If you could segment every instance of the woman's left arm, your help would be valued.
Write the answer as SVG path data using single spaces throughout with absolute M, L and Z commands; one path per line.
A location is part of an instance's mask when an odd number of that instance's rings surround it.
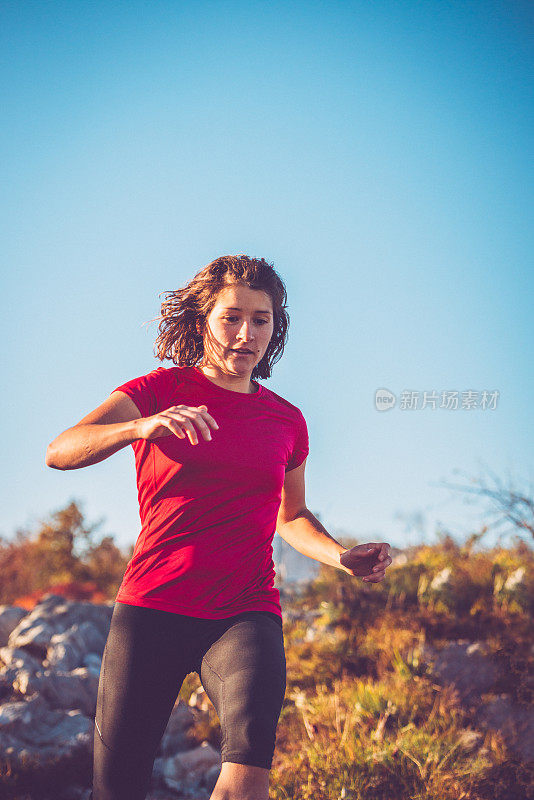
M 392 563 L 389 544 L 376 542 L 359 545 L 351 548 L 346 548 L 334 539 L 305 505 L 305 460 L 298 467 L 286 473 L 281 498 L 276 527 L 278 534 L 299 552 L 322 563 L 338 568 L 354 576 L 362 577 L 366 582 L 378 582 L 384 579 L 386 568 Z

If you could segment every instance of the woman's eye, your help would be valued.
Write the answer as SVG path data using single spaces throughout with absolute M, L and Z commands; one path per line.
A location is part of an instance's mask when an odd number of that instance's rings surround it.
M 228 316 L 224 318 L 225 320 L 231 323 L 237 319 L 237 317 L 233 316 Z M 260 318 L 255 320 L 254 320 L 256 324 L 260 323 L 261 324 L 267 324 L 267 320 L 263 319 L 264 318 Z

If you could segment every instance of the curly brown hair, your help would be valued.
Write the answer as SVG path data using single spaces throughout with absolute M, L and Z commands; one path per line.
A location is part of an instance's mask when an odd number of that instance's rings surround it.
M 273 308 L 273 333 L 265 354 L 252 371 L 251 378 L 269 378 L 274 364 L 281 358 L 288 337 L 289 315 L 286 308 L 287 294 L 285 284 L 272 265 L 262 258 L 251 258 L 244 254 L 220 256 L 200 270 L 185 287 L 160 293 L 166 296 L 161 306 L 159 333 L 155 342 L 155 354 L 161 361 L 168 359 L 181 366 L 196 366 L 204 357 L 204 346 L 203 333 L 206 320 L 216 302 L 219 292 L 231 283 L 242 283 L 252 289 L 262 290 L 270 296 Z

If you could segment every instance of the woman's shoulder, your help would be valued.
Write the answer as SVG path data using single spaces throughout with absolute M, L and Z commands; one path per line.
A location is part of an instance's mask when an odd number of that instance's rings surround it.
M 285 398 L 264 386 L 263 386 L 265 399 L 283 408 L 288 414 L 297 418 L 302 418 L 303 416 L 301 409 L 296 405 Z
M 172 396 L 176 388 L 190 382 L 192 377 L 193 368 L 185 365 L 173 365 L 168 367 L 160 366 L 154 369 L 150 375 L 158 386 L 161 394 Z
M 177 366 L 158 366 L 148 372 L 128 380 L 115 388 L 127 394 L 138 406 L 143 416 L 148 416 L 165 407 L 175 393 L 175 389 L 183 380 L 185 368 Z
M 161 366 L 156 367 L 141 377 L 161 382 L 170 382 L 170 383 L 182 380 L 186 378 L 190 369 L 190 367 L 178 365 L 170 366 Z

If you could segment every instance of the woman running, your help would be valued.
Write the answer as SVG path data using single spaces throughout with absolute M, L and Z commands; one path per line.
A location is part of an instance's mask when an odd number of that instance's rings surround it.
M 284 351 L 289 323 L 285 284 L 270 263 L 239 255 L 219 257 L 197 273 L 185 288 L 165 293 L 156 345 L 159 360 L 170 359 L 176 366 L 159 368 L 118 386 L 100 406 L 48 445 L 46 465 L 59 469 L 76 469 L 99 462 L 131 443 L 135 456 L 141 529 L 117 595 L 101 665 L 95 720 L 92 800 L 144 800 L 149 787 L 156 753 L 186 674 L 196 671 L 220 719 L 222 767 L 211 800 L 267 800 L 277 726 L 286 690 L 286 667 L 279 591 L 275 589 L 271 542 L 276 531 L 301 553 L 371 582 L 381 582 L 391 561 L 388 543 L 372 543 L 347 549 L 335 541 L 305 505 L 304 469 L 309 448 L 307 426 L 301 410 L 254 379 L 267 378 Z

